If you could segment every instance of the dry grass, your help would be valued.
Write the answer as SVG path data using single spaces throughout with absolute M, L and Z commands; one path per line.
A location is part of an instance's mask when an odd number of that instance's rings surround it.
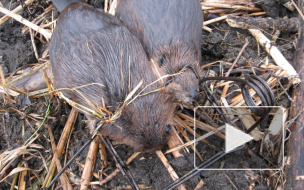
M 0 182 L 10 183 L 12 190 L 16 187 L 19 189 L 24 189 L 28 186 L 29 182 L 24 180 L 23 176 L 29 176 L 30 181 L 39 181 L 38 187 L 47 187 L 56 172 L 62 168 L 60 160 L 63 156 L 68 157 L 70 139 L 78 112 L 73 108 L 71 112 L 58 142 L 54 140 L 52 128 L 44 123 L 44 119 L 49 115 L 46 111 L 44 118 L 36 119 L 27 114 L 26 118 L 30 120 L 35 120 L 40 126 L 29 140 L 24 145 L 13 149 L 3 151 L 0 155 Z M 225 135 L 223 132 L 224 127 L 218 125 L 220 116 L 215 110 L 207 111 L 202 109 L 195 112 L 209 118 L 209 123 L 197 120 L 182 113 L 177 113 L 175 117 L 174 139 L 169 142 L 170 149 L 166 150 L 166 155 L 174 151 L 174 157 L 184 156 L 190 152 L 190 148 L 196 154 L 201 161 L 205 160 L 204 156 L 196 149 L 197 144 L 202 143 L 214 150 L 218 148 L 213 145 L 206 138 L 210 136 L 215 136 L 219 139 L 225 139 Z M 31 72 L 19 73 L 5 78 L 2 71 L 0 72 L 1 80 L 0 92 L 10 101 L 14 101 L 14 98 L 22 93 L 32 97 L 43 96 L 48 96 L 54 92 L 71 105 L 81 111 L 104 119 L 104 122 L 112 122 L 119 117 L 123 106 L 129 104 L 137 98 L 142 93 L 137 91 L 142 84 L 140 84 L 131 92 L 122 105 L 115 113 L 108 111 L 105 105 L 95 105 L 87 99 L 87 103 L 92 107 L 89 108 L 79 104 L 67 98 L 59 91 L 64 89 L 54 89 L 50 88 L 35 92 L 27 93 L 10 86 L 14 82 L 32 74 L 49 66 L 49 62 L 47 54 L 39 59 L 37 52 L 36 55 L 39 63 L 35 63 Z M 103 159 L 103 167 L 107 166 L 105 147 L 97 136 L 90 146 L 86 161 L 83 167 L 83 173 L 80 181 L 75 180 L 71 180 L 72 175 L 65 173 L 61 176 L 59 183 L 63 189 L 73 189 L 73 185 L 80 185 L 82 189 L 86 189 L 92 185 L 102 185 L 108 182 L 120 172 L 118 168 L 113 172 L 107 175 L 104 169 L 102 173 L 93 173 L 95 163 L 97 154 L 100 154 Z M 37 15 L 32 21 L 28 21 L 17 14 L 22 7 L 9 11 L 0 6 L 0 11 L 6 15 L 0 19 L 0 24 L 4 23 L 10 16 L 25 25 L 23 32 L 30 30 L 32 39 L 37 38 L 44 42 L 48 42 L 51 37 L 52 31 L 55 27 L 56 21 L 53 15 L 54 8 L 51 4 L 41 15 Z M 205 27 L 215 22 L 224 21 L 230 15 L 250 16 L 266 14 L 250 1 L 220 1 L 210 0 L 201 3 L 202 7 L 206 14 L 224 12 L 220 17 L 210 20 L 204 22 Z M 265 72 L 273 71 L 273 75 L 266 80 L 269 85 L 278 96 L 282 95 L 286 89 L 283 89 L 278 80 L 283 77 L 288 77 L 289 83 L 284 87 L 288 88 L 293 84 L 299 82 L 295 72 L 286 70 L 285 64 L 289 64 L 285 59 L 283 64 L 276 66 L 272 64 L 263 63 L 259 66 Z M 220 102 L 222 106 L 243 106 L 245 102 L 239 89 L 235 89 L 235 83 L 225 81 L 209 82 L 207 87 L 214 92 L 217 91 L 222 91 Z M 48 158 L 44 158 L 40 152 L 44 150 L 44 145 L 35 144 L 35 140 L 44 135 L 39 132 L 40 127 L 46 127 L 49 133 L 47 136 L 48 140 L 51 144 L 52 150 L 48 154 Z M 35 156 L 40 159 L 43 164 L 38 171 L 30 168 L 26 162 L 18 162 L 17 166 L 12 169 L 11 164 L 20 157 L 27 160 L 34 156 L 33 152 L 39 152 Z M 158 150 L 157 155 L 167 169 L 169 174 L 174 181 L 179 178 L 163 153 Z M 256 141 L 265 138 L 265 133 L 257 128 L 250 133 Z M 245 128 L 249 128 L 258 118 L 254 115 L 250 115 L 243 120 Z M 219 62 L 212 63 L 202 66 L 202 70 L 212 66 L 221 68 L 220 64 L 234 66 L 238 59 L 236 58 L 235 63 Z M 278 187 L 284 183 L 284 171 L 274 180 Z M 251 88 L 250 93 L 258 106 L 261 102 Z M 130 164 L 140 153 L 134 153 L 125 163 Z M 108 177 L 99 181 L 92 181 L 92 175 L 99 179 L 104 175 Z M 110 7 L 109 11 L 113 14 L 113 9 L 106 0 L 105 11 Z M 196 106 L 204 106 L 213 105 L 206 100 L 203 105 L 196 102 Z M 243 107 L 238 114 L 245 114 L 249 111 Z M 205 183 L 201 180 L 197 185 L 197 190 Z M 15 176 L 11 182 L 6 179 L 10 176 Z M 246 49 L 244 47 L 239 53 L 240 57 Z M 82 86 L 74 89 L 69 89 L 80 93 L 77 89 L 82 88 Z M 32 1 L 29 0 L 24 3 L 31 5 Z M 223 108 L 224 112 L 229 113 L 229 109 Z M 140 184 L 140 188 L 150 188 Z M 184 189 L 186 186 L 180 186 L 179 189 Z M 282 61 L 282 57 L 278 57 L 278 61 Z M 33 42 L 33 47 L 36 53 L 36 48 Z M 211 28 L 204 28 L 211 32 Z M 101 84 L 87 84 L 90 85 L 103 85 Z M 275 55 L 270 55 L 276 60 Z M 267 146 L 266 141 L 263 146 Z M 268 147 L 266 151 L 272 149 Z M 251 67 L 249 62 L 247 66 Z M 228 180 L 232 183 L 227 175 Z M 231 70 L 227 73 L 227 77 Z M 284 154 L 280 152 L 276 154 Z

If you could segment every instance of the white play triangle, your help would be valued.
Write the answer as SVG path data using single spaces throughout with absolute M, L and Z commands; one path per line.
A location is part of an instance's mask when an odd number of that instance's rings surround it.
M 252 140 L 253 139 L 252 136 L 249 135 L 234 127 L 226 123 L 225 126 L 226 124 L 225 134 L 226 132 L 225 147 L 225 152 L 227 153 L 240 146 Z

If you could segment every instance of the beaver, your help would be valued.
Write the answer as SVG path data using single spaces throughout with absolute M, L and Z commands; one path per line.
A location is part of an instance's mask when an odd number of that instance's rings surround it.
M 57 90 L 67 98 L 77 103 L 92 109 L 99 107 L 97 106 L 107 105 L 107 109 L 113 112 L 122 106 L 120 117 L 110 124 L 104 126 L 101 130 L 102 134 L 106 135 L 111 139 L 127 145 L 133 148 L 137 151 L 150 152 L 160 149 L 167 143 L 170 135 L 170 131 L 176 106 L 169 95 L 162 91 L 150 92 L 158 88 L 156 83 L 152 84 L 157 78 L 148 66 L 149 61 L 143 48 L 139 40 L 115 17 L 84 3 L 72 3 L 61 12 L 55 29 L 50 40 L 49 51 L 50 60 L 52 68 L 54 84 Z M 136 95 L 141 91 L 146 95 L 136 97 L 130 104 L 123 104 L 126 98 L 137 86 Z M 98 117 L 86 114 L 89 119 L 96 119 Z M 142 82 L 142 86 L 138 85 Z
M 203 15 L 199 0 L 170 0 L 166 1 L 162 0 L 118 0 L 116 10 L 116 15 L 131 32 L 141 41 L 149 59 L 151 60 L 160 75 L 173 74 L 178 72 L 186 68 L 191 68 L 186 70 L 179 75 L 175 75 L 173 79 L 167 78 L 167 80 L 173 81 L 165 87 L 166 92 L 172 95 L 178 100 L 185 102 L 191 102 L 198 96 L 199 82 L 199 64 L 201 61 L 201 39 L 202 33 Z
M 26 76 L 10 85 L 21 90 L 25 92 L 30 92 L 47 88 L 47 85 L 45 81 L 45 77 L 43 72 L 42 70 L 38 70 L 30 75 L 31 76 Z M 65 8 L 71 4 L 74 3 L 80 2 L 85 3 L 85 0 L 52 0 L 52 2 L 58 11 L 60 12 Z M 46 68 L 46 73 L 49 78 L 49 80 L 52 80 L 51 70 L 50 68 Z M 25 71 L 25 73 L 28 72 L 33 72 L 33 70 L 29 68 L 28 67 Z

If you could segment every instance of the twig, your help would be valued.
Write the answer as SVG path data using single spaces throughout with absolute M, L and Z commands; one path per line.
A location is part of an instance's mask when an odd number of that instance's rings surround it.
M 203 26 L 202 28 L 210 33 L 212 32 L 212 29 L 206 26 Z
M 203 180 L 200 180 L 198 184 L 197 185 L 194 190 L 197 190 L 202 189 L 202 188 L 204 184 Z
M 204 21 L 203 26 L 207 26 L 208 25 L 219 21 L 224 20 L 229 16 L 227 15 L 226 15 L 212 19 L 208 20 L 209 21 Z
M 163 164 L 166 168 L 168 170 L 169 174 L 174 181 L 178 180 L 179 178 L 178 176 L 172 167 L 169 163 L 167 159 L 164 154 L 160 151 L 156 151 L 157 156 L 159 157 Z M 179 186 L 179 189 L 186 189 L 184 185 L 183 184 Z
M 261 11 L 261 9 L 259 8 L 253 7 L 243 6 L 237 5 L 223 4 L 208 2 L 201 2 L 201 5 L 205 7 L 212 7 L 221 8 L 234 9 L 238 10 L 253 11 Z
M 223 173 L 224 175 L 228 180 L 234 188 L 235 190 L 239 190 L 238 189 L 229 177 L 227 176 L 225 172 Z
M 104 12 L 106 12 L 107 14 L 108 10 L 108 2 L 109 4 L 108 0 L 105 0 L 104 3 Z
M 59 158 L 58 160 L 58 156 L 56 146 L 55 140 L 50 126 L 48 125 L 46 125 L 48 130 L 51 143 L 51 145 L 53 152 L 54 156 L 53 159 L 55 160 L 58 171 L 62 169 L 62 168 Z M 60 176 L 61 185 L 64 190 L 72 190 L 72 187 L 68 178 L 65 173 L 64 174 Z
M 177 127 L 180 132 L 186 140 L 188 142 L 190 142 L 191 141 L 187 134 L 182 130 L 182 128 L 181 124 L 178 124 Z M 195 152 L 201 161 L 203 162 L 204 160 L 201 155 L 201 153 L 193 146 L 195 145 L 191 145 L 191 147 Z M 175 150 L 176 147 L 180 146 L 182 145 L 176 145 L 178 146 L 172 147 L 171 146 L 169 150 L 166 151 L 169 152 L 173 150 Z M 190 152 L 188 151 L 190 150 L 186 149 L 188 153 Z
M 195 120 L 192 118 L 184 114 L 180 113 L 178 113 L 178 117 L 179 116 L 182 118 L 186 119 L 190 121 L 193 121 L 193 123 L 195 122 L 197 128 L 201 128 L 199 129 L 207 131 L 209 132 L 212 131 L 216 131 L 219 129 L 217 128 L 212 126 L 197 120 Z M 221 133 L 218 133 L 217 136 L 222 137 L 220 138 L 225 139 L 225 135 Z
M 39 127 L 30 137 L 24 144 L 25 147 L 29 141 L 35 136 L 42 127 L 44 124 L 44 123 L 46 120 L 50 112 L 50 103 L 51 105 L 50 100 L 46 101 L 48 102 L 48 106 L 45 114 L 45 117 L 44 117 L 42 122 L 41 123 Z
M 16 184 L 20 173 L 19 172 L 15 174 L 12 182 L 10 190 L 14 190 L 15 188 L 15 186 Z M 19 162 L 17 166 L 17 168 L 21 167 L 21 162 Z
M 237 57 L 230 68 L 229 69 L 225 75 L 227 78 L 230 74 L 231 70 L 232 70 L 239 59 L 247 46 L 248 46 L 249 42 L 247 38 L 245 38 L 245 43 L 242 48 Z
M 120 171 L 119 169 L 115 169 L 114 171 L 103 180 L 100 182 L 100 185 L 102 185 L 106 183 L 116 176 Z M 129 158 L 128 159 L 126 162 L 126 165 L 130 164 L 140 153 L 141 152 L 137 152 L 135 153 Z
M 25 190 L 26 186 L 26 183 L 25 178 L 27 174 L 27 170 L 25 170 L 21 172 L 19 182 L 18 190 Z
M 108 13 L 110 14 L 115 15 L 116 12 L 117 0 L 113 0 L 110 6 L 109 12 Z
M 304 21 L 304 16 L 302 12 L 295 2 L 293 1 L 295 0 L 291 0 L 292 3 L 295 7 L 302 18 Z M 300 0 L 300 2 L 301 2 L 301 1 Z M 303 2 L 302 1 L 302 3 L 303 3 Z
M 248 29 L 253 36 L 254 36 L 261 46 L 263 46 L 267 52 L 271 55 L 274 60 L 276 64 L 287 71 L 291 81 L 294 85 L 299 83 L 301 82 L 297 73 L 293 66 L 291 65 L 281 53 L 275 45 L 271 43 L 271 42 L 260 30 L 256 29 Z
M 21 16 L 12 12 L 13 11 L 10 11 L 5 8 L 0 6 L 0 12 L 2 12 L 2 13 L 7 15 L 13 18 L 19 22 L 38 32 L 42 34 L 47 40 L 50 40 L 52 33 L 45 29 L 39 27 L 39 26 L 32 23 Z
M 178 146 L 180 146 L 182 143 L 180 138 L 177 133 L 177 132 L 173 126 L 171 130 L 172 131 L 171 133 L 171 137 L 168 143 L 168 147 L 171 148 Z M 174 157 L 175 158 L 183 156 L 183 153 L 182 155 L 178 149 L 177 151 L 173 151 L 172 154 Z
M 101 159 L 102 164 L 102 168 L 106 168 L 108 164 L 107 161 L 107 155 L 106 148 L 103 142 L 101 141 L 99 141 L 99 152 Z
M 81 179 L 81 190 L 87 190 L 90 182 L 96 159 L 99 142 L 99 136 L 96 136 L 96 137 L 91 143 L 87 156 L 84 168 Z
M 33 48 L 35 56 L 38 62 L 39 58 L 36 46 L 34 39 L 34 37 L 32 29 L 29 30 L 30 33 L 31 41 Z
M 13 10 L 12 9 L 12 13 L 15 13 L 16 14 L 22 10 L 24 5 L 27 6 L 33 2 L 35 0 L 28 0 L 24 2 L 22 7 L 22 5 L 20 5 Z M 8 20 L 9 20 L 10 16 L 8 15 L 6 15 L 1 18 L 0 19 L 0 25 L 4 23 Z
M 76 109 L 74 108 L 72 108 L 67 122 L 66 123 L 59 141 L 57 147 L 57 155 L 59 159 L 62 155 L 64 151 L 64 148 L 66 144 L 66 139 L 68 139 L 69 135 L 71 132 L 76 120 L 78 113 Z M 54 174 L 56 168 L 55 167 L 55 158 L 53 158 L 49 168 L 49 171 L 46 177 L 42 187 L 47 187 L 50 182 Z
M 52 3 L 48 8 L 44 9 L 44 12 L 38 16 L 33 20 L 32 21 L 33 24 L 37 24 L 41 22 L 46 14 L 50 13 L 50 12 L 54 7 L 54 6 Z M 29 30 L 29 27 L 25 26 L 22 31 L 22 35 L 23 34 Z M 52 21 L 51 23 L 53 23 Z
M 222 127 L 218 128 L 218 131 L 212 131 L 207 133 L 203 135 L 198 137 L 195 139 L 184 144 L 180 146 L 175 148 L 174 150 L 177 150 L 182 148 L 186 146 L 193 145 L 191 144 L 197 143 L 197 142 L 207 138 L 208 137 L 217 133 L 221 130 L 225 128 L 225 126 L 220 126 Z M 165 153 L 169 153 L 168 151 Z M 173 151 L 173 149 L 170 150 Z M 196 136 L 198 136 L 197 134 Z

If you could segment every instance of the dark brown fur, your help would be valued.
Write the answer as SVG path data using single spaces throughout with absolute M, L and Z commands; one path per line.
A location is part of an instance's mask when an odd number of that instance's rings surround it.
M 147 67 L 148 61 L 147 57 L 139 40 L 135 37 L 114 17 L 99 10 L 95 9 L 87 4 L 78 3 L 71 5 L 62 11 L 51 39 L 49 50 L 54 78 L 54 84 L 57 89 L 68 88 L 72 88 L 87 85 L 77 90 L 87 98 L 86 99 L 78 93 L 74 91 L 66 90 L 61 91 L 65 96 L 72 100 L 88 107 L 91 107 L 87 100 L 91 101 L 95 105 L 102 105 L 103 99 L 109 110 L 114 111 L 125 99 L 128 94 L 143 80 L 143 85 L 138 89 L 140 90 L 157 79 L 151 69 Z M 165 145 L 170 135 L 170 126 L 172 123 L 175 107 L 169 96 L 161 92 L 157 92 L 136 98 L 134 102 L 124 107 L 121 117 L 115 121 L 115 123 L 102 128 L 102 133 L 106 135 L 111 139 L 133 147 L 136 151 L 153 151 L 159 149 Z M 155 84 L 144 90 L 144 92 L 149 92 L 157 88 Z M 89 85 L 93 83 L 98 83 L 102 85 Z
M 195 69 L 199 70 L 198 66 L 201 58 L 201 41 L 203 17 L 201 7 L 198 0 L 119 0 L 117 6 L 116 12 L 117 16 L 124 24 L 142 43 L 149 59 L 152 59 L 159 67 L 158 69 L 162 75 L 169 74 L 173 74 L 179 71 L 187 65 L 192 64 L 194 65 Z M 193 71 L 189 69 L 175 78 L 172 83 L 165 88 L 167 92 L 174 95 L 176 99 L 181 100 L 184 102 L 190 102 L 196 97 L 198 90 L 198 84 L 199 80 L 193 72 Z

